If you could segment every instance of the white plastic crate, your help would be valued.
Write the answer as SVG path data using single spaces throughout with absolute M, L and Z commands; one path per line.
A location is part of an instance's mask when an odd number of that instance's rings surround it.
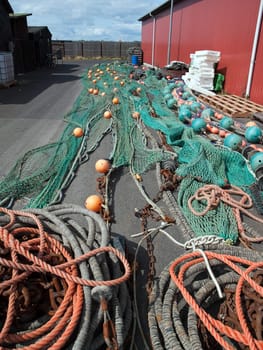
M 11 52 L 0 52 L 0 84 L 4 84 L 13 80 L 14 80 L 14 70 L 13 57 Z
M 195 55 L 198 56 L 211 56 L 217 58 L 219 58 L 221 54 L 219 51 L 209 50 L 197 50 L 196 52 L 195 50 Z
M 201 85 L 201 86 L 206 85 L 213 85 L 213 79 L 209 78 L 207 79 L 195 77 L 192 77 L 191 80 L 192 80 Z
M 215 74 L 215 73 L 214 69 L 199 69 L 194 67 L 190 67 L 189 69 L 189 73 L 192 74 L 200 76 L 209 77 L 213 78 Z

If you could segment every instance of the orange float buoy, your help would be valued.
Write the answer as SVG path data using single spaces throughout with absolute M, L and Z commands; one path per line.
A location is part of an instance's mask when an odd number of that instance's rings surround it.
M 112 103 L 115 104 L 119 104 L 119 99 L 116 97 L 115 96 L 112 100 Z
M 111 111 L 107 110 L 108 111 L 105 111 L 103 115 L 105 119 L 109 119 L 113 116 L 112 115 Z
M 82 128 L 78 127 L 76 127 L 73 131 L 73 135 L 76 137 L 82 137 L 84 134 L 84 132 Z
M 219 129 L 217 127 L 213 126 L 211 129 L 211 133 L 216 134 L 220 133 L 219 132 Z
M 96 195 L 92 195 L 86 198 L 85 205 L 86 209 L 96 212 L 99 212 L 102 206 L 102 200 L 100 196 Z
M 140 113 L 136 111 L 132 113 L 132 117 L 135 119 L 139 119 L 140 117 Z
M 94 95 L 98 95 L 99 91 L 98 89 L 94 89 L 93 92 Z
M 206 125 L 206 130 L 210 132 L 211 132 L 212 128 L 213 127 L 209 124 Z
M 245 147 L 247 144 L 246 140 L 243 139 L 241 145 L 241 147 Z
M 110 169 L 111 167 L 111 165 L 109 161 L 105 159 L 99 159 L 95 164 L 95 168 L 97 172 L 106 174 Z
M 248 127 L 253 126 L 257 126 L 256 122 L 252 121 L 250 121 L 246 123 L 245 126 Z
M 219 136 L 223 138 L 226 136 L 226 131 L 224 130 L 219 130 Z

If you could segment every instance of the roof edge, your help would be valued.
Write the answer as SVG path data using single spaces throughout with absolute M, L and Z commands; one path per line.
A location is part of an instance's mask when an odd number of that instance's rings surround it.
M 138 21 L 142 21 L 157 15 L 157 14 L 170 7 L 171 1 L 169 1 L 171 0 L 167 1 L 151 11 L 146 14 L 138 19 Z
M 9 18 L 13 18 L 24 17 L 30 16 L 33 14 L 31 13 L 9 13 Z

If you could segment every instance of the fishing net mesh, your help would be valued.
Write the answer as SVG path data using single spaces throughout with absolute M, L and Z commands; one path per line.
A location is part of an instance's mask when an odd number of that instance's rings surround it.
M 238 231 L 232 208 L 222 203 L 202 217 L 195 216 L 188 207 L 187 201 L 198 189 L 206 184 L 213 184 L 223 187 L 226 183 L 238 186 L 249 193 L 249 186 L 255 182 L 255 178 L 242 155 L 222 147 L 216 147 L 208 140 L 194 133 L 192 129 L 180 122 L 176 112 L 176 100 L 172 101 L 172 108 L 168 107 L 164 93 L 168 82 L 164 79 L 157 79 L 155 70 L 147 70 L 143 72 L 143 79 L 139 82 L 129 77 L 133 67 L 126 64 L 113 63 L 96 65 L 84 74 L 82 79 L 83 89 L 70 112 L 65 117 L 66 126 L 61 136 L 57 142 L 37 148 L 28 152 L 18 160 L 7 176 L 0 183 L 0 200 L 2 205 L 7 205 L 11 200 L 26 199 L 25 207 L 35 207 L 42 208 L 62 199 L 59 195 L 72 179 L 72 175 L 80 163 L 88 159 L 88 154 L 96 149 L 105 134 L 111 132 L 113 140 L 112 145 L 108 158 L 112 160 L 112 167 L 130 166 L 133 172 L 140 174 L 145 172 L 158 162 L 171 158 L 171 154 L 160 147 L 154 147 L 147 141 L 142 124 L 154 131 L 161 131 L 166 137 L 167 143 L 173 148 L 178 160 L 178 166 L 176 173 L 183 178 L 180 184 L 178 195 L 178 202 L 191 227 L 197 235 L 216 234 L 235 242 L 238 236 Z M 84 137 L 80 138 L 73 137 L 73 131 L 76 126 L 83 128 L 85 132 Z M 199 201 L 192 203 L 196 210 L 201 211 L 206 204 Z M 109 109 L 112 114 L 112 119 L 105 119 L 102 114 Z M 137 120 L 132 117 L 134 111 L 139 112 L 141 120 Z M 112 100 L 115 96 L 119 98 L 119 104 L 113 104 Z M 99 90 L 94 95 L 94 89 Z

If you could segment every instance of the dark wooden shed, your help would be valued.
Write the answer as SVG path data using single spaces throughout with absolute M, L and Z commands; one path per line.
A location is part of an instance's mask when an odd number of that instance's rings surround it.
M 9 14 L 13 13 L 13 10 L 11 6 L 8 1 L 9 0 L 0 0 L 0 51 L 9 51 L 12 41 L 12 32 L 11 25 L 9 17 Z
M 32 42 L 29 42 L 28 31 L 27 16 L 31 16 L 31 13 L 13 13 L 9 15 L 13 35 L 14 45 L 14 50 L 13 55 L 14 59 L 15 73 L 23 73 L 32 70 L 36 67 L 35 60 L 34 46 Z
M 29 26 L 28 28 L 28 32 L 29 40 L 33 42 L 35 54 L 36 64 L 38 66 L 42 66 L 45 64 L 47 55 L 52 53 L 52 35 L 47 26 Z

